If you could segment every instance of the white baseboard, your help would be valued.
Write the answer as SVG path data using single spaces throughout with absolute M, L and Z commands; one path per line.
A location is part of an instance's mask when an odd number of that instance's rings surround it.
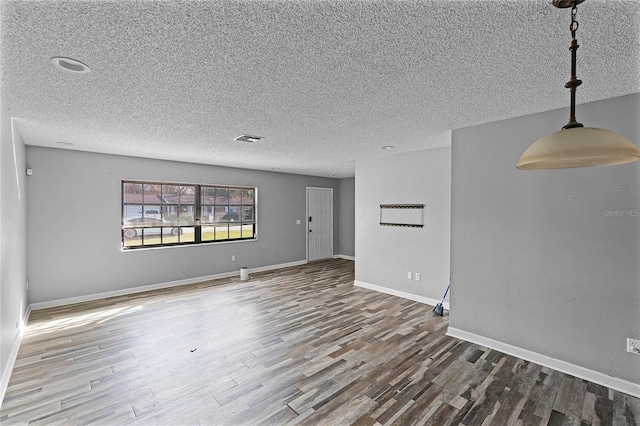
M 296 261 L 283 264 L 266 266 L 265 267 L 249 268 L 249 272 L 260 272 L 269 271 L 277 269 L 292 267 L 297 266 L 304 265 L 308 264 L 306 260 L 302 260 L 300 261 Z M 234 272 L 233 275 L 239 275 L 239 272 Z
M 27 308 L 22 319 L 22 323 L 13 345 L 12 350 L 9 356 L 8 361 L 2 373 L 0 385 L 0 406 L 2 405 L 8 386 L 11 374 L 13 370 L 18 353 L 31 310 L 28 305 Z
M 167 288 L 191 284 L 206 281 L 236 276 L 240 276 L 239 267 L 237 271 L 228 272 L 206 276 L 192 278 L 130 288 L 75 297 L 60 299 L 44 302 L 39 302 L 30 304 L 31 310 L 36 310 L 62 306 L 73 304 L 108 298 Z M 254 268 L 249 268 L 249 273 L 266 271 L 307 264 L 306 260 Z
M 334 255 L 333 258 L 338 258 L 348 260 L 355 261 L 355 257 L 353 256 L 344 255 L 338 254 L 339 255 Z
M 422 303 L 433 306 L 441 302 L 439 300 L 425 297 L 401 291 L 367 283 L 355 280 L 353 285 L 360 287 L 365 288 L 383 293 L 392 295 Z M 449 303 L 445 301 L 442 305 L 444 309 L 449 310 Z
M 640 384 L 631 382 L 599 372 L 582 367 L 557 359 L 508 344 L 458 329 L 449 326 L 446 335 L 470 342 L 508 354 L 558 371 L 564 373 L 599 384 L 635 397 L 640 399 Z

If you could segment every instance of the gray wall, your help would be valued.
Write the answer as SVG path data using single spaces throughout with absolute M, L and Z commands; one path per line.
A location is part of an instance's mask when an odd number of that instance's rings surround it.
M 306 260 L 306 186 L 334 188 L 334 223 L 339 224 L 339 180 L 304 176 L 98 154 L 27 146 L 27 161 L 35 174 L 27 179 L 28 229 L 28 249 L 29 303 L 51 301 L 211 275 L 239 270 L 241 266 L 253 268 Z M 258 241 L 124 251 L 120 251 L 121 179 L 242 185 L 258 186 Z M 334 225 L 334 248 L 340 245 L 339 226 Z M 231 255 L 236 255 L 236 262 L 231 261 Z
M 357 256 L 355 267 L 355 279 L 360 282 L 431 299 L 440 299 L 447 286 L 449 278 L 450 232 L 450 147 L 388 156 L 356 163 L 356 228 L 355 249 Z M 424 228 L 409 228 L 380 226 L 380 204 L 425 204 L 424 215 Z M 421 281 L 407 280 L 407 271 L 422 273 Z
M 452 245 L 451 256 L 452 284 L 450 326 L 625 380 L 640 384 L 640 357 L 626 353 L 626 337 L 640 338 L 640 162 L 619 166 L 541 171 L 519 171 L 514 167 L 522 152 L 535 140 L 562 127 L 568 119 L 568 111 L 559 110 L 452 131 Z M 622 133 L 637 144 L 640 140 L 640 94 L 636 94 L 577 106 L 578 120 L 592 127 L 602 127 Z
M 340 239 L 337 254 L 354 257 L 355 255 L 355 178 L 340 179 L 339 190 L 339 203 L 340 207 L 339 214 L 339 223 Z
M 6 384 L 11 373 L 8 369 L 12 349 L 19 335 L 19 329 L 27 309 L 27 300 L 26 281 L 27 273 L 26 238 L 25 157 L 25 147 L 18 134 L 13 135 L 10 115 L 4 107 L 0 106 L 0 217 L 0 367 L 2 374 L 2 383 Z M 0 391 L 0 401 L 3 395 Z

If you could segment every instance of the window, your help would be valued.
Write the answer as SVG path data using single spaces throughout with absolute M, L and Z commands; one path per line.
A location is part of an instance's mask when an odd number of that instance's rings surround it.
M 131 181 L 122 181 L 122 246 L 127 249 L 132 248 L 147 247 L 256 239 L 257 233 L 255 219 L 257 189 L 253 187 L 243 187 Z
M 239 239 L 254 238 L 255 223 L 254 218 L 254 188 L 241 188 L 225 187 L 203 186 L 201 192 L 201 205 L 202 241 L 235 240 Z

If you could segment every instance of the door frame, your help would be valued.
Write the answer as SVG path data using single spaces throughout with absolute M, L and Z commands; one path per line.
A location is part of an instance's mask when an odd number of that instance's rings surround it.
M 309 198 L 310 190 L 326 190 L 330 191 L 330 209 L 331 213 L 330 218 L 330 241 L 331 253 L 330 258 L 333 258 L 334 252 L 334 209 L 333 211 L 334 203 L 334 189 L 330 187 L 306 187 L 306 203 L 305 209 L 306 213 L 305 218 L 306 227 L 305 225 L 306 234 L 305 238 L 306 254 L 306 260 L 309 264 Z

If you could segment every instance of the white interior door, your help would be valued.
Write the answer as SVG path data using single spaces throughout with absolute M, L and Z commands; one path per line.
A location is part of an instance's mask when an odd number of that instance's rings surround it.
M 333 253 L 333 188 L 307 188 L 307 255 L 308 262 L 332 257 Z

